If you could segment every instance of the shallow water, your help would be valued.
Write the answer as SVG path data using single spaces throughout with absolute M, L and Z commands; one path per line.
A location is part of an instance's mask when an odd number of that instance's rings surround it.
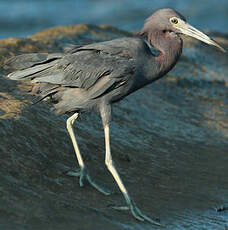
M 0 39 L 8 37 L 23 37 L 46 28 L 59 25 L 63 25 L 83 23 L 102 24 L 106 24 L 113 25 L 126 30 L 139 30 L 141 27 L 144 21 L 155 9 L 167 7 L 171 7 L 179 11 L 189 19 L 189 22 L 201 29 L 208 29 L 223 32 L 228 32 L 227 22 L 228 20 L 228 0 L 204 0 L 200 1 L 196 0 L 187 1 L 179 0 L 174 1 L 172 0 L 153 0 L 155 1 L 147 0 L 69 0 L 65 1 L 55 0 L 28 0 L 0 0 L 0 27 L 1 28 Z

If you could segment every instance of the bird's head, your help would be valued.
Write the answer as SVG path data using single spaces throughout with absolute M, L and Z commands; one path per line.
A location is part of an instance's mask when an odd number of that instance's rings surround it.
M 181 34 L 187 35 L 197 39 L 210 45 L 211 45 L 215 46 L 221 50 L 221 51 L 226 52 L 222 47 L 209 37 L 205 34 L 187 23 L 185 17 L 183 16 L 179 13 L 172 9 L 166 8 L 168 9 L 161 9 L 156 11 L 147 19 L 141 32 L 141 34 L 147 33 L 150 37 L 150 33 L 152 37 L 154 31 L 161 31 L 167 35 L 172 37 L 179 36 Z

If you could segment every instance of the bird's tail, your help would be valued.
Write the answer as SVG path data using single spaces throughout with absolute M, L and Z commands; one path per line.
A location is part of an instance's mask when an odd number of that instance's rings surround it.
M 8 78 L 12 80 L 32 80 L 36 78 L 38 76 L 43 74 L 45 75 L 44 71 L 48 70 L 55 65 L 58 61 L 58 60 L 62 58 L 62 54 L 54 53 L 56 54 L 36 53 L 33 53 L 29 54 L 25 54 L 21 55 L 8 59 L 5 63 L 4 68 L 6 69 L 13 70 L 15 71 L 7 75 Z M 40 96 L 39 100 L 34 101 L 34 104 L 48 97 L 50 99 L 55 102 L 55 101 L 59 99 L 57 94 L 56 93 L 60 91 L 61 87 L 58 85 L 49 83 L 41 82 L 40 83 L 36 83 L 32 85 L 31 93 L 34 95 Z
M 23 80 L 28 79 L 32 80 L 35 76 L 37 74 L 53 66 L 58 60 L 58 59 L 62 58 L 62 54 L 57 53 L 53 54 L 39 53 L 33 53 L 29 54 L 25 54 L 21 55 L 11 58 L 6 61 L 4 66 L 6 69 L 15 70 L 15 71 L 6 76 L 12 80 Z

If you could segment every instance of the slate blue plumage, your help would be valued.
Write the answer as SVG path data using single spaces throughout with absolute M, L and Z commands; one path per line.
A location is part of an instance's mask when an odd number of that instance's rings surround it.
M 141 221 L 145 220 L 155 224 L 160 225 L 160 223 L 148 217 L 139 210 L 129 195 L 115 167 L 112 159 L 110 147 L 109 128 L 111 117 L 111 105 L 137 90 L 154 81 L 162 77 L 175 66 L 182 52 L 182 40 L 179 34 L 183 34 L 194 37 L 204 42 L 217 47 L 224 52 L 224 49 L 204 34 L 188 24 L 183 16 L 177 12 L 171 9 L 161 9 L 152 14 L 146 21 L 144 26 L 140 32 L 135 36 L 116 39 L 109 41 L 85 45 L 74 46 L 65 53 L 47 54 L 42 53 L 34 54 L 24 54 L 10 59 L 5 64 L 17 70 L 7 76 L 13 80 L 31 80 L 34 85 L 32 91 L 34 94 L 40 96 L 40 100 L 47 98 L 53 103 L 57 114 L 74 113 L 67 121 L 67 128 L 73 143 L 80 168 L 80 172 L 76 173 L 80 178 L 80 185 L 83 186 L 86 180 L 99 191 L 107 195 L 111 193 L 98 185 L 92 180 L 81 156 L 73 130 L 72 126 L 79 114 L 92 109 L 99 111 L 103 122 L 105 137 L 106 155 L 105 162 L 108 169 L 112 174 L 125 198 L 126 202 L 134 217 Z

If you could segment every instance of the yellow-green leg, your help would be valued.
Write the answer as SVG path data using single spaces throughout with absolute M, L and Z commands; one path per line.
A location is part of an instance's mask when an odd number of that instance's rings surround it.
M 111 173 L 115 180 L 119 188 L 123 194 L 128 206 L 127 208 L 130 209 L 131 212 L 135 218 L 141 221 L 145 221 L 144 220 L 156 225 L 163 226 L 158 222 L 153 220 L 147 216 L 142 213 L 137 207 L 133 201 L 130 197 L 114 165 L 111 154 L 110 143 L 109 124 L 105 124 L 104 126 L 105 140 L 106 154 L 105 159 L 105 163 L 108 169 Z M 121 207 L 119 208 L 115 207 L 113 208 L 121 210 L 125 209 L 126 211 L 126 207 Z
M 102 193 L 106 195 L 112 194 L 111 193 L 111 192 L 95 183 L 91 178 L 86 168 L 77 143 L 75 135 L 73 129 L 73 124 L 76 119 L 77 119 L 79 114 L 77 113 L 76 113 L 69 118 L 68 118 L 66 123 L 67 125 L 67 129 L 71 138 L 75 152 L 80 168 L 80 171 L 78 172 L 70 171 L 66 174 L 72 176 L 76 176 L 80 177 L 79 182 L 80 186 L 84 186 L 84 182 L 87 180 L 92 186 Z

